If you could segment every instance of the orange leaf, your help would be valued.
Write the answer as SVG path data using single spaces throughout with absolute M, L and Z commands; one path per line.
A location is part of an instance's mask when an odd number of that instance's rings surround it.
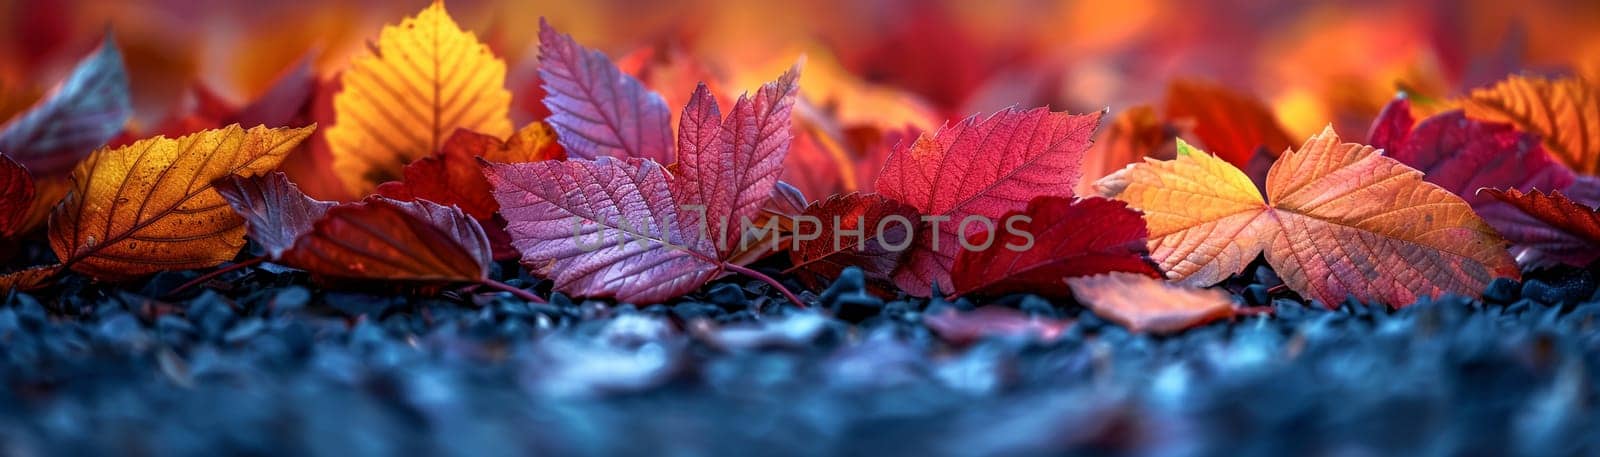
M 370 192 L 376 184 L 397 178 L 403 164 L 438 151 L 450 134 L 460 127 L 503 138 L 514 130 L 508 116 L 511 94 L 503 88 L 507 67 L 469 32 L 462 30 L 450 17 L 438 0 L 415 16 L 382 30 L 372 55 L 358 58 L 341 76 L 343 90 L 334 99 L 336 122 L 326 131 L 335 170 L 347 189 L 356 196 Z
M 1095 314 L 1124 326 L 1133 332 L 1171 333 L 1218 319 L 1233 316 L 1235 309 L 1233 300 L 1221 290 L 1195 288 L 1168 283 L 1139 274 L 1119 272 L 1093 276 L 1069 278 L 1065 280 L 1079 303 L 1091 309 Z
M 1178 129 L 1162 120 L 1151 106 L 1140 105 L 1119 113 L 1112 122 L 1097 139 L 1085 157 L 1083 168 L 1084 179 L 1080 181 L 1077 190 L 1077 195 L 1089 195 L 1094 193 L 1093 183 L 1096 179 L 1106 176 L 1131 164 L 1140 162 L 1140 158 L 1149 157 L 1166 160 L 1176 156 L 1171 146 L 1173 139 L 1179 136 Z
M 258 127 L 246 130 L 236 125 L 173 139 L 158 137 L 139 141 L 125 147 L 99 150 L 88 157 L 73 171 L 71 189 L 51 216 L 49 237 L 55 254 L 72 270 L 102 279 L 128 278 L 164 270 L 206 268 L 233 258 L 244 244 L 244 222 L 213 187 L 213 181 L 229 175 L 255 176 L 276 168 L 290 150 L 311 134 L 315 127 L 270 129 Z
M 1522 130 L 1540 136 L 1546 149 L 1579 173 L 1592 175 L 1600 174 L 1600 89 L 1581 79 L 1571 78 L 1551 80 L 1535 77 L 1513 76 L 1492 87 L 1474 90 L 1463 103 L 1468 116 L 1483 121 L 1510 123 Z
M 14 272 L 0 275 L 0 296 L 13 290 L 31 290 L 41 288 L 47 285 L 48 280 L 55 276 L 61 269 L 61 265 L 47 265 L 34 267 Z
M 1261 252 L 1293 291 L 1331 306 L 1348 296 L 1402 307 L 1421 297 L 1451 293 L 1476 296 L 1493 277 L 1518 277 L 1519 273 L 1504 241 L 1455 194 L 1422 180 L 1422 173 L 1382 155 L 1369 146 L 1341 142 L 1330 126 L 1296 151 L 1287 152 L 1270 169 L 1266 184 L 1270 205 L 1239 170 L 1216 157 L 1179 142 L 1179 157 L 1171 161 L 1148 161 L 1102 179 L 1097 185 L 1104 193 L 1143 211 L 1149 228 L 1152 256 L 1172 278 L 1193 285 L 1212 284 L 1238 272 Z

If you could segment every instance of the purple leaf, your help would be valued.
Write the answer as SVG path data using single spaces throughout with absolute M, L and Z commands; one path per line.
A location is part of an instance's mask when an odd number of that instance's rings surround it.
M 132 113 L 128 81 L 121 54 L 113 38 L 108 34 L 102 45 L 93 53 L 78 63 L 71 74 L 34 107 L 0 127 L 0 152 L 7 154 L 24 166 L 37 178 L 58 176 L 69 172 L 78 162 L 119 133 Z
M 286 250 L 292 247 L 298 238 L 311 230 L 314 223 L 337 203 L 313 199 L 306 195 L 281 172 L 275 172 L 264 176 L 246 177 L 231 175 L 217 180 L 213 186 L 233 208 L 248 224 L 249 236 L 263 246 L 270 258 L 278 260 Z
M 571 157 L 591 159 L 603 156 L 646 158 L 662 163 L 671 163 L 673 138 L 670 128 L 670 111 L 660 95 L 648 90 L 636 79 L 622 72 L 603 53 L 580 46 L 568 35 L 559 33 L 541 18 L 540 40 L 539 75 L 548 94 L 543 101 L 553 114 L 546 120 L 557 130 L 560 143 Z
M 657 163 L 647 160 L 602 157 L 593 161 L 576 160 L 486 165 L 485 172 L 492 185 L 514 245 L 530 268 L 553 279 L 556 289 L 573 295 L 615 298 L 620 301 L 642 304 L 662 302 L 694 290 L 721 271 L 716 252 L 707 238 L 692 235 L 679 224 L 679 208 L 670 190 L 666 171 Z

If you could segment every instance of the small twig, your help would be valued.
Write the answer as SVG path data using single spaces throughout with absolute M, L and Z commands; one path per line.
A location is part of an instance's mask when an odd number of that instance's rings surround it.
M 547 303 L 544 299 L 532 293 L 527 291 L 496 280 L 488 279 L 484 279 L 481 284 L 489 288 L 507 292 L 526 301 L 537 303 Z
M 755 270 L 734 264 L 730 263 L 724 263 L 724 268 L 730 271 L 760 280 L 775 288 L 790 301 L 801 308 L 807 308 L 806 304 L 779 282 L 773 278 Z
M 168 297 L 174 296 L 188 289 L 216 278 L 224 274 L 261 263 L 266 260 L 265 255 L 240 262 L 235 263 L 225 267 L 218 268 L 180 285 L 168 292 L 165 296 Z

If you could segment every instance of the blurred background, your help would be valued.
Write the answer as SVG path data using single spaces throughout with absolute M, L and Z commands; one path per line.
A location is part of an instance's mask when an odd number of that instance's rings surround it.
M 515 94 L 513 117 L 520 125 L 543 117 L 536 72 L 538 19 L 542 17 L 587 45 L 605 51 L 666 96 L 670 106 L 680 106 L 696 80 L 711 80 L 728 97 L 774 77 L 803 53 L 807 59 L 802 89 L 811 104 L 825 108 L 843 125 L 859 122 L 926 129 L 954 119 L 1015 104 L 1082 111 L 1160 103 L 1172 80 L 1211 82 L 1262 102 L 1293 139 L 1303 138 L 1330 122 L 1351 135 L 1365 131 L 1370 118 L 1400 89 L 1419 97 L 1449 97 L 1517 72 L 1600 75 L 1600 2 L 1543 0 L 1285 2 L 1141 0 L 1097 1 L 990 0 L 979 1 L 839 0 L 788 2 L 697 0 L 676 2 L 451 0 L 446 7 L 462 26 L 473 31 L 510 65 L 507 87 Z M 208 96 L 239 105 L 261 95 L 296 63 L 309 61 L 315 77 L 330 80 L 388 24 L 426 7 L 426 0 L 245 1 L 241 0 L 0 0 L 0 120 L 28 106 L 111 30 L 127 55 L 137 113 L 130 131 L 155 130 L 163 120 L 201 109 Z

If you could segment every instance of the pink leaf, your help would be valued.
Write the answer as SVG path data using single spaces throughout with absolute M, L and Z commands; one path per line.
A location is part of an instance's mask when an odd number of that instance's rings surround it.
M 128 80 L 121 53 L 112 37 L 108 34 L 99 49 L 78 63 L 71 74 L 38 104 L 0 127 L 0 150 L 24 166 L 37 177 L 51 177 L 66 174 L 82 159 L 117 135 L 132 114 Z
M 673 138 L 670 128 L 670 111 L 660 95 L 648 90 L 636 79 L 621 72 L 609 58 L 600 52 L 582 47 L 569 36 L 558 32 L 541 18 L 540 29 L 540 60 L 539 75 L 548 94 L 543 101 L 553 113 L 547 120 L 556 130 L 561 144 L 570 156 L 590 159 L 602 156 L 648 158 L 664 164 L 671 163 Z
M 674 181 L 675 194 L 684 205 L 705 205 L 704 228 L 714 242 L 718 253 L 724 257 L 735 249 L 742 232 L 742 219 L 752 219 L 772 194 L 792 139 L 791 120 L 799 73 L 796 67 L 783 74 L 777 81 L 765 84 L 754 96 L 741 96 L 712 139 L 707 137 L 717 110 L 715 100 L 701 84 L 685 109 L 680 134 L 679 178 Z
M 678 205 L 670 191 L 666 172 L 654 161 L 600 157 L 593 161 L 577 160 L 487 165 L 484 171 L 492 184 L 514 246 L 521 252 L 524 263 L 555 280 L 555 289 L 580 296 L 613 297 L 621 301 L 641 304 L 662 302 L 694 290 L 722 270 L 709 240 L 691 234 L 679 225 Z

